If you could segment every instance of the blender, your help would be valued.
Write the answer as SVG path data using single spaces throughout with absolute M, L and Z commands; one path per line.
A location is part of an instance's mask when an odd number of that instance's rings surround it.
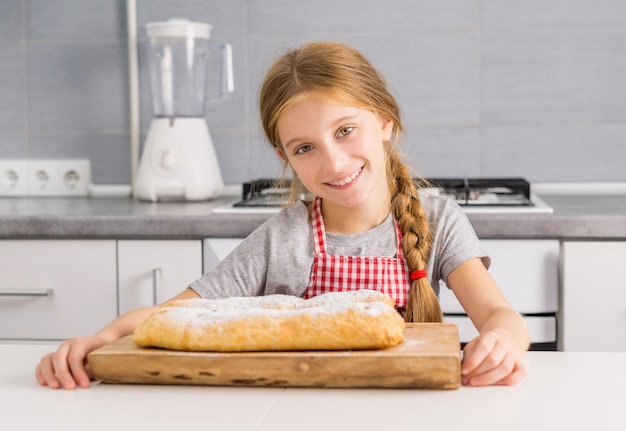
M 210 41 L 211 25 L 180 19 L 171 19 L 163 22 L 148 23 L 146 27 L 149 43 L 149 62 L 154 116 L 150 124 L 139 165 L 135 187 L 136 198 L 149 201 L 170 200 L 197 201 L 211 199 L 221 194 L 224 185 L 211 136 L 204 117 L 208 95 L 210 52 L 221 52 L 220 95 L 212 100 L 221 100 L 233 91 L 232 50 L 229 43 L 216 44 Z

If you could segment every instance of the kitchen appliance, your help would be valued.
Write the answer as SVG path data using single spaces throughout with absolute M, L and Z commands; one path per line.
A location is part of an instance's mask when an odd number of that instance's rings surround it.
M 146 25 L 149 42 L 149 59 L 154 117 L 150 125 L 140 162 L 135 187 L 135 194 L 140 199 L 152 201 L 163 200 L 187 200 L 191 201 L 211 199 L 221 194 L 224 185 L 210 133 L 204 117 L 208 94 L 210 52 L 221 52 L 221 93 L 216 99 L 220 100 L 233 91 L 232 50 L 229 43 L 215 44 L 210 41 L 211 25 L 179 19 L 172 19 L 167 21 L 150 23 Z
M 392 348 L 373 350 L 331 351 L 273 351 L 251 352 L 191 352 L 152 348 L 141 348 L 134 344 L 131 336 L 124 337 L 89 354 L 89 361 L 93 377 L 98 380 L 113 383 L 127 383 L 193 385 L 300 387 L 361 387 L 455 389 L 460 386 L 459 334 L 455 325 L 443 323 L 408 323 L 404 333 L 404 342 Z
M 431 186 L 426 189 L 428 193 L 447 196 L 453 199 L 468 213 L 552 213 L 553 209 L 542 200 L 531 192 L 531 184 L 523 178 L 429 178 L 428 182 Z M 276 181 L 272 179 L 261 179 L 243 184 L 242 197 L 239 201 L 214 209 L 214 213 L 271 213 L 278 212 L 287 201 L 289 194 L 289 181 L 284 181 L 284 187 L 275 187 Z

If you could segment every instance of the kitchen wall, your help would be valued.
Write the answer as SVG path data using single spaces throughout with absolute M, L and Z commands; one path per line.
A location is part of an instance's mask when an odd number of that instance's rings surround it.
M 137 0 L 140 47 L 141 127 L 144 134 L 151 118 L 151 104 L 146 66 L 143 27 L 147 22 L 180 16 L 213 24 L 213 38 L 233 43 L 236 91 L 227 101 L 209 106 L 207 118 L 226 183 L 278 175 L 281 167 L 261 136 L 256 107 L 257 90 L 268 62 L 285 48 L 308 40 L 336 39 L 362 49 L 390 80 L 402 107 L 407 134 L 405 150 L 417 172 L 429 176 L 524 176 L 533 181 L 626 181 L 626 1 L 620 0 L 214 0 Z M 128 184 L 131 178 L 126 27 L 126 3 L 122 0 L 0 0 L 0 158 L 90 158 L 95 184 Z

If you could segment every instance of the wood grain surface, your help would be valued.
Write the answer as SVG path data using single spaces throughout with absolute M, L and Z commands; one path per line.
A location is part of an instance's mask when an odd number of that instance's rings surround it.
M 404 342 L 392 348 L 377 350 L 326 351 L 236 352 L 232 353 L 212 352 L 188 352 L 139 347 L 134 344 L 130 335 L 89 353 L 89 361 L 94 379 L 109 383 L 239 386 L 316 387 L 350 387 L 454 389 L 460 387 L 460 346 L 457 325 L 445 323 L 407 323 Z

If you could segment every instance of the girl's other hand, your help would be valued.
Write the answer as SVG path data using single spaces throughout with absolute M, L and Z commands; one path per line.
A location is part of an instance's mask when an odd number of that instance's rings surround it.
M 465 347 L 461 371 L 463 384 L 471 386 L 502 385 L 514 385 L 523 379 L 526 375 L 526 367 L 524 361 L 524 354 L 526 350 L 512 341 L 510 337 L 506 337 L 496 331 L 492 330 L 479 335 L 468 343 Z
M 75 338 L 64 341 L 59 347 L 56 352 L 50 353 L 44 356 L 36 368 L 36 376 L 38 383 L 42 386 L 47 386 L 52 389 L 64 388 L 65 389 L 74 389 L 77 385 L 82 388 L 88 388 L 90 385 L 91 375 L 87 361 L 87 355 L 92 351 L 108 343 L 105 339 L 93 336 L 94 337 L 87 337 Z

